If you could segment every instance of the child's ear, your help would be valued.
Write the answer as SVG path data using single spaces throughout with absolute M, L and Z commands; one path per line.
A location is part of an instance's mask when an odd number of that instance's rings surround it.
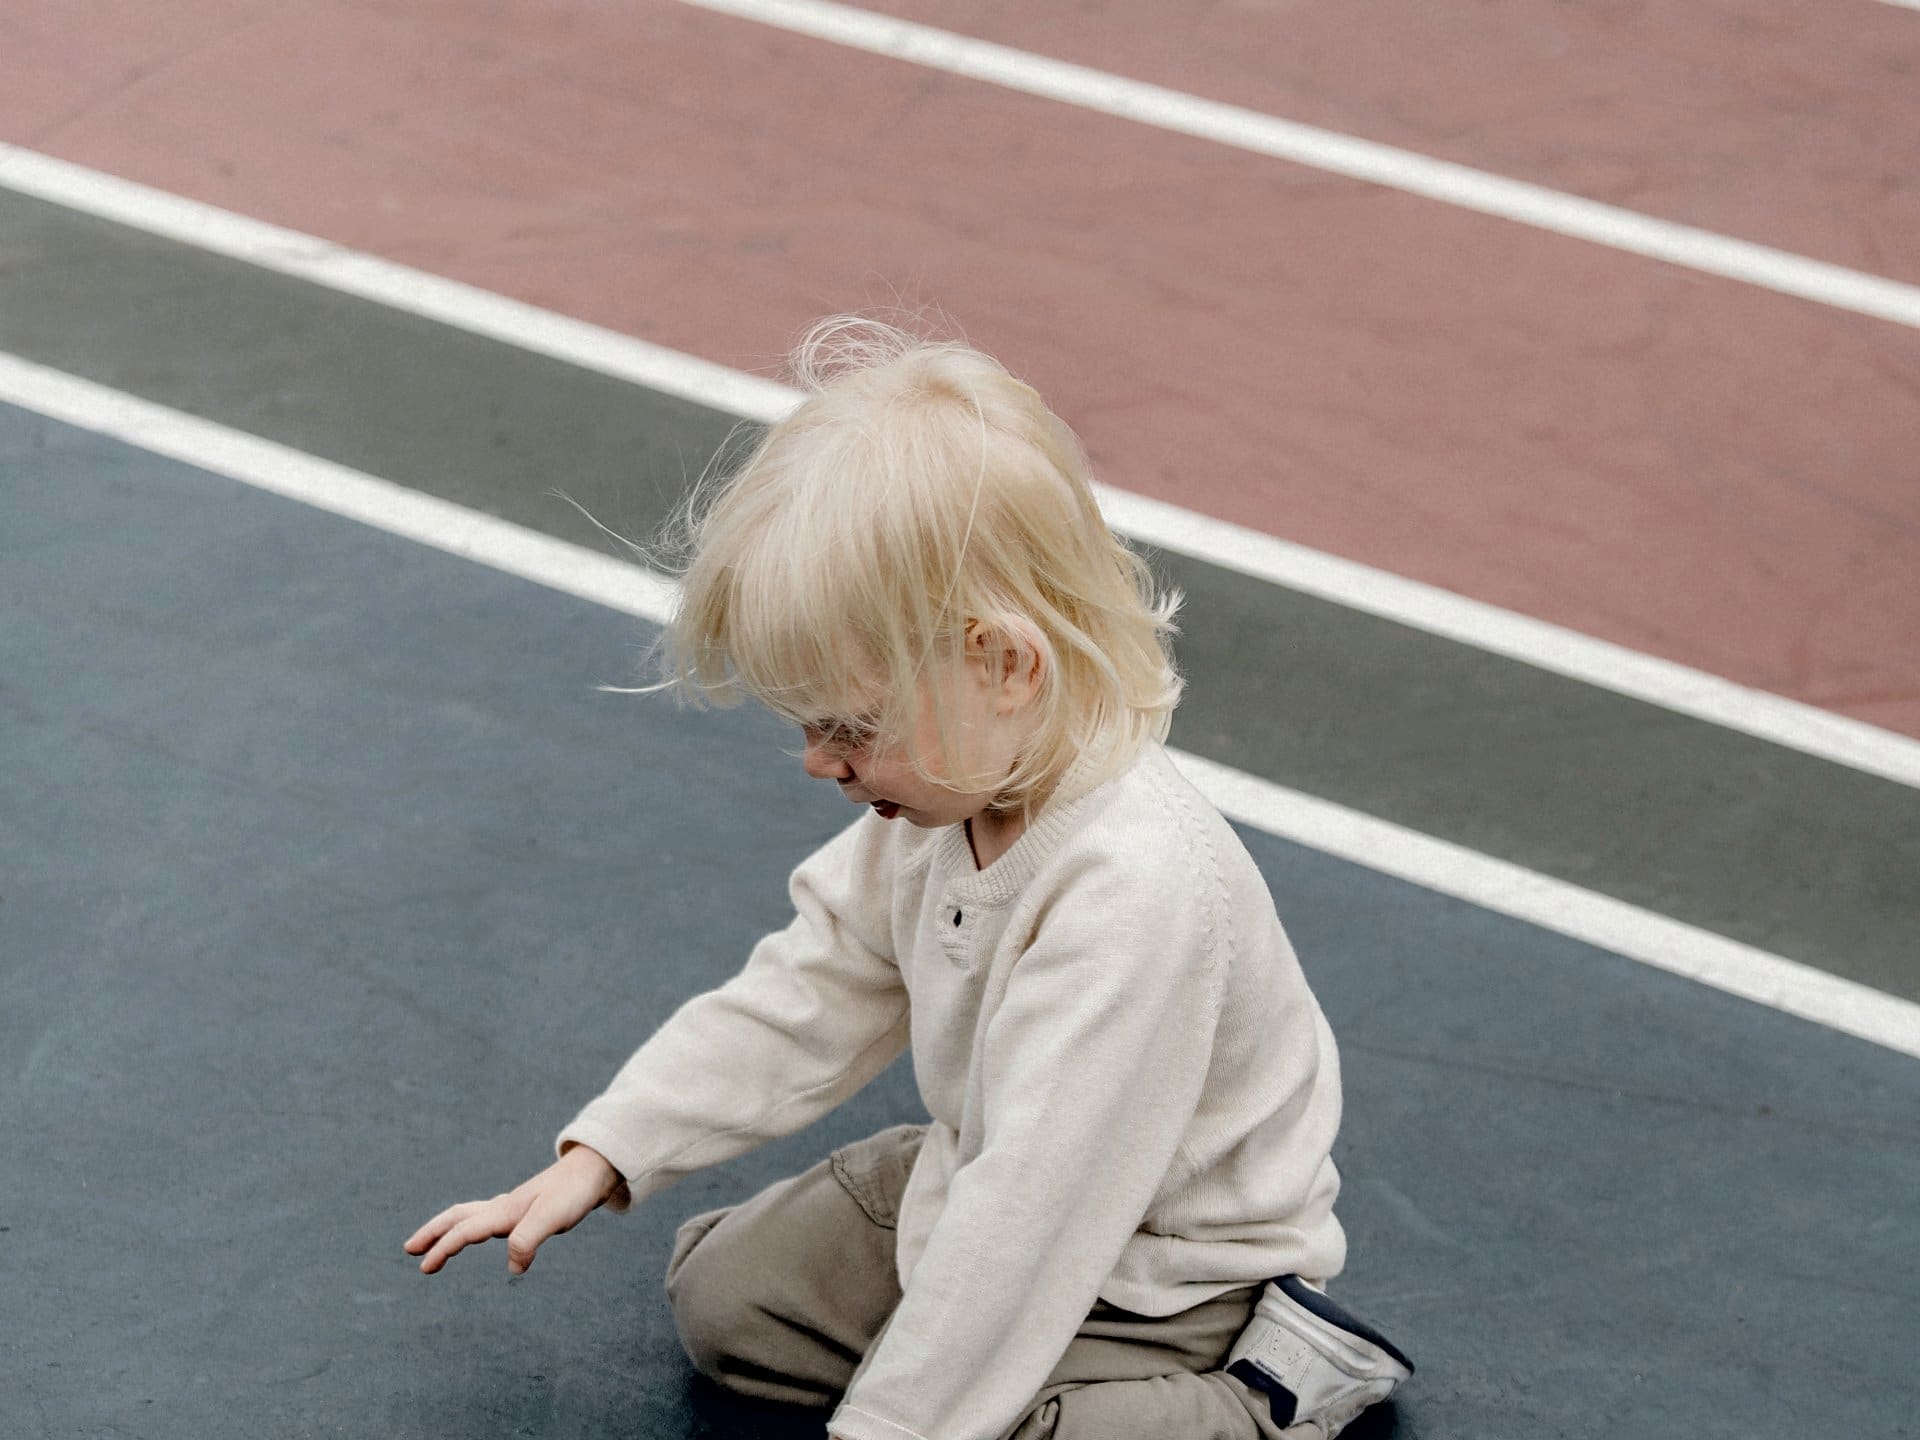
M 1025 707 L 1038 693 L 1047 662 L 1047 646 L 1038 628 L 1022 617 L 1004 616 L 988 621 L 969 621 L 966 637 L 968 652 L 987 661 L 986 675 L 998 691 L 996 708 L 1007 715 Z

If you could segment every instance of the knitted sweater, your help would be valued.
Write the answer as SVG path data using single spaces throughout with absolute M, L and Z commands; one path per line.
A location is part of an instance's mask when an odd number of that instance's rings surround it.
M 900 1206 L 896 1257 L 903 1298 L 867 1366 L 829 1423 L 846 1440 L 993 1440 L 1011 1427 L 1048 1376 L 1097 1298 L 1145 1316 L 1168 1316 L 1231 1289 L 1290 1272 L 1323 1281 L 1341 1269 L 1346 1242 L 1331 1208 L 1340 1182 L 1329 1154 L 1342 1107 L 1335 1045 L 1251 858 L 1225 821 L 1152 745 L 1128 771 L 1083 795 L 1050 802 L 1004 856 L 977 870 L 963 826 L 924 831 L 866 813 L 797 868 L 789 885 L 797 918 L 759 943 L 737 977 L 679 1009 L 558 1138 L 590 1145 L 616 1166 L 635 1200 L 809 1123 L 858 1091 L 911 1043 L 916 1080 L 931 1121 Z

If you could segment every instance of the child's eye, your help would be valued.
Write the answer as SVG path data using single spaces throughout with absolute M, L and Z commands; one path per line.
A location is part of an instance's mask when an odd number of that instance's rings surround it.
M 872 725 L 858 721 L 823 721 L 804 727 L 809 738 L 826 747 L 843 750 L 857 750 L 869 745 L 874 739 L 875 731 Z

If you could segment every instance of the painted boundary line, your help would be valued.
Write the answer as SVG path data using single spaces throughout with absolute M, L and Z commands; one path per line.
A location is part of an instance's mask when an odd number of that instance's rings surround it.
M 1190 754 L 1177 753 L 1178 765 L 1225 815 L 1266 832 L 1589 944 L 1649 966 L 1914 1056 L 1920 1056 L 1920 1005 L 1718 934 L 1303 793 Z
M 1920 1058 L 1920 1005 L 1823 971 L 1177 750 L 1176 762 L 1225 814 L 1261 830 L 1909 1055 Z M 659 625 L 671 615 L 677 587 L 659 574 L 259 438 L 10 356 L 0 355 L 0 400 L 456 555 Z
M 769 421 L 790 410 L 798 395 L 788 387 L 480 289 L 368 255 L 330 242 L 0 142 L 0 186 L 200 249 L 436 321 L 741 416 Z
M 1908 786 L 1920 787 L 1920 740 L 1426 584 L 1145 497 L 1102 487 L 1101 506 L 1116 530 L 1130 537 L 1567 677 Z
M 1099 500 L 1114 528 L 1144 544 L 1181 553 L 1900 783 L 1920 788 L 1920 741 L 1570 630 L 1152 499 L 1100 485 Z M 799 397 L 791 388 L 447 279 L 0 142 L 0 186 L 188 245 L 365 299 L 749 419 L 769 422 L 787 412 Z
M 1204 139 L 1906 326 L 1920 327 L 1920 286 L 1914 286 L 1442 160 L 947 31 L 821 0 L 678 0 L 684 5 L 738 18 L 1165 130 Z
M 677 587 L 655 573 L 365 473 L 0 352 L 0 400 L 56 420 L 126 442 L 142 450 L 199 468 L 631 615 L 663 624 L 672 612 Z

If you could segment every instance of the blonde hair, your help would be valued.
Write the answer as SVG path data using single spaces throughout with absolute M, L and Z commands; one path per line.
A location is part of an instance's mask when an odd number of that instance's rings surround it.
M 960 342 L 927 340 L 876 320 L 839 315 L 812 326 L 790 360 L 806 396 L 731 473 L 702 482 L 682 512 L 682 543 L 691 542 L 680 605 L 659 646 L 663 686 L 723 706 L 748 696 L 801 726 L 860 720 L 888 741 L 913 733 L 929 668 L 956 660 L 973 624 L 1039 656 L 1031 735 L 1007 777 L 955 775 L 945 686 L 926 686 L 939 727 L 946 785 L 995 792 L 997 805 L 1026 806 L 1051 793 L 1071 768 L 1080 790 L 1120 771 L 1147 741 L 1164 739 L 1182 688 L 1169 648 L 1179 593 L 1157 591 L 1147 564 L 1106 527 L 1093 495 L 1088 464 L 1076 437 L 1031 388 L 986 355 Z

